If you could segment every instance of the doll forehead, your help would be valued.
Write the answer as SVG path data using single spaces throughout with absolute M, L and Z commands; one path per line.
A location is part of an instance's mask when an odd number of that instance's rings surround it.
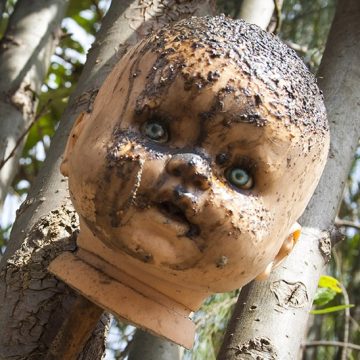
M 189 48 L 189 43 L 184 48 L 174 49 L 163 56 L 151 47 L 146 47 L 146 41 L 130 51 L 118 67 L 116 76 L 109 80 L 111 86 L 107 92 L 107 98 L 112 97 L 108 104 L 115 121 L 123 121 L 125 114 L 127 118 L 122 127 L 132 124 L 136 118 L 146 119 L 157 118 L 164 119 L 169 123 L 187 123 L 185 133 L 195 128 L 207 129 L 206 136 L 212 132 L 227 134 L 243 134 L 252 126 L 254 130 L 248 140 L 250 146 L 253 137 L 265 137 L 267 141 L 275 143 L 290 138 L 306 143 L 309 134 L 319 139 L 319 131 L 312 126 L 316 121 L 314 113 L 310 111 L 298 112 L 296 105 L 300 100 L 285 91 L 280 78 L 277 88 L 271 90 L 256 76 L 242 70 L 241 66 L 235 66 L 231 59 L 223 58 L 212 58 L 208 55 L 201 57 L 206 49 L 197 49 L 195 56 L 184 60 L 183 56 Z M 294 139 L 301 132 L 303 139 Z M 328 133 L 325 126 L 322 135 Z
M 235 87 L 246 92 L 249 83 L 260 95 L 264 92 L 271 95 L 276 101 L 272 106 L 274 113 L 278 112 L 280 116 L 286 115 L 286 120 L 299 126 L 305 125 L 309 129 L 318 130 L 317 122 L 324 123 L 324 133 L 326 133 L 325 114 L 319 92 L 313 80 L 299 60 L 295 64 L 286 57 L 293 58 L 288 53 L 286 47 L 279 45 L 277 40 L 268 39 L 270 43 L 275 42 L 280 52 L 284 50 L 283 59 L 279 53 L 272 56 L 276 60 L 258 54 L 246 60 L 255 47 L 240 34 L 238 46 L 229 45 L 226 39 L 218 39 L 219 49 L 215 54 L 211 44 L 196 45 L 196 41 L 191 36 L 183 38 L 179 32 L 168 30 L 140 44 L 127 58 L 128 67 L 130 71 L 124 80 L 133 83 L 133 76 L 143 78 L 141 82 L 136 82 L 140 87 L 145 86 L 143 95 L 155 94 L 159 97 L 167 97 L 169 88 L 172 84 L 175 78 L 182 77 L 185 83 L 186 90 L 197 88 L 201 91 L 205 90 L 222 82 L 225 89 L 224 78 L 227 83 L 232 82 Z M 178 87 L 177 92 L 184 91 Z M 205 29 L 207 24 L 202 24 Z M 271 63 L 275 66 L 266 65 Z M 290 76 L 293 72 L 295 76 Z M 297 71 L 301 73 L 300 77 Z
M 234 90 L 230 91 L 222 89 L 218 92 L 205 91 L 194 96 L 189 92 L 180 87 L 171 95 L 172 89 L 166 94 L 158 94 L 153 97 L 145 97 L 141 94 L 136 100 L 136 110 L 129 108 L 130 112 L 135 112 L 132 122 L 138 115 L 144 121 L 158 122 L 180 128 L 183 132 L 199 133 L 199 137 L 204 141 L 208 138 L 217 138 L 221 143 L 240 142 L 244 146 L 251 147 L 261 140 L 271 143 L 275 147 L 299 140 L 300 130 L 283 117 L 275 116 L 273 112 L 260 105 L 257 95 L 249 89 L 238 89 L 239 99 L 235 100 Z M 218 97 L 220 93 L 226 93 L 224 97 Z M 187 94 L 182 98 L 181 93 Z
M 136 97 L 135 109 L 137 113 L 158 111 L 164 105 L 171 108 L 170 118 L 176 119 L 176 115 L 180 115 L 189 111 L 193 112 L 193 120 L 205 122 L 221 113 L 224 122 L 230 123 L 235 122 L 252 124 L 261 127 L 267 123 L 269 116 L 276 117 L 287 125 L 292 123 L 287 110 L 290 97 L 276 91 L 270 90 L 258 79 L 251 76 L 237 67 L 230 60 L 221 58 L 213 60 L 210 65 L 206 62 L 210 59 L 198 56 L 189 60 L 186 66 L 180 66 L 181 70 L 174 68 L 179 65 L 171 60 L 164 65 L 167 69 L 162 72 L 154 63 L 152 58 L 149 62 L 147 58 L 155 56 L 151 51 L 143 54 L 139 62 L 145 66 L 141 66 L 140 77 L 137 72 L 133 73 L 135 60 L 129 68 L 127 75 L 123 73 L 122 79 L 128 83 L 130 88 L 128 95 L 132 98 Z M 134 75 L 138 80 L 134 82 Z

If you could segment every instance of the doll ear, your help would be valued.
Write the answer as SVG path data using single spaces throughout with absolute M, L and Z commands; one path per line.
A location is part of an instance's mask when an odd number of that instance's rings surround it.
M 67 142 L 63 157 L 63 160 L 60 166 L 60 170 L 61 172 L 64 176 L 68 176 L 69 171 L 68 170 L 68 162 L 71 156 L 72 151 L 79 137 L 84 125 L 85 121 L 83 121 L 85 117 L 85 113 L 83 111 L 77 118 L 73 126 Z
M 292 225 L 290 231 L 290 235 L 286 238 L 274 260 L 265 268 L 265 270 L 256 277 L 256 280 L 264 280 L 268 278 L 272 269 L 280 265 L 283 260 L 287 257 L 294 247 L 300 236 L 301 232 L 301 226 L 297 222 Z

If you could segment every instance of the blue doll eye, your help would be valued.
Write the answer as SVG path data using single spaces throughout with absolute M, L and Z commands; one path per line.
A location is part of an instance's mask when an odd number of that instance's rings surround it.
M 227 172 L 227 178 L 230 183 L 240 189 L 244 189 L 247 190 L 252 188 L 254 183 L 253 178 L 249 173 L 249 172 L 242 168 L 238 167 L 230 168 Z
M 145 136 L 154 141 L 162 143 L 166 142 L 168 139 L 168 132 L 165 126 L 162 124 L 158 122 L 151 121 L 145 123 L 142 130 Z

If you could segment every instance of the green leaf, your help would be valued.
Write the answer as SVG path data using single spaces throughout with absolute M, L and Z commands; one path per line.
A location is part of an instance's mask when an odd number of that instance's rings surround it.
M 95 32 L 93 27 L 95 21 L 93 20 L 89 20 L 84 18 L 80 15 L 74 15 L 73 14 L 72 19 L 87 32 L 91 34 L 94 34 Z
M 67 11 L 67 16 L 69 16 L 71 17 L 77 14 L 81 11 L 89 8 L 93 5 L 91 0 L 71 0 Z
M 340 311 L 345 310 L 345 309 L 354 307 L 353 303 L 348 305 L 342 305 L 334 306 L 322 309 L 312 310 L 310 312 L 311 314 L 318 315 L 331 313 Z
M 26 157 L 29 150 L 33 148 L 37 143 L 39 141 L 43 138 L 43 136 L 47 135 L 50 137 L 52 137 L 55 131 L 55 126 L 56 124 L 53 119 L 49 114 L 42 116 L 34 125 L 30 130 L 29 133 L 23 152 L 23 156 Z
M 333 300 L 337 293 L 337 292 L 332 289 L 328 288 L 318 288 L 315 295 L 314 300 L 314 304 L 318 306 L 323 306 L 330 302 L 332 300 Z
M 327 288 L 331 289 L 337 293 L 342 293 L 341 287 L 340 286 L 340 282 L 335 278 L 330 276 L 324 275 L 322 276 L 321 276 L 319 280 L 318 287 L 323 288 Z

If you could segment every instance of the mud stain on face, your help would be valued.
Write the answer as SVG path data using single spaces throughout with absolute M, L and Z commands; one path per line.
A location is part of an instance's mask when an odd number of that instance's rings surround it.
M 96 224 L 100 227 L 108 228 L 109 224 L 113 228 L 121 226 L 124 214 L 135 202 L 142 177 L 142 173 L 144 162 L 139 155 L 134 152 L 134 141 L 131 137 L 131 132 L 129 136 L 124 136 L 123 132 L 116 129 L 113 134 L 113 142 L 107 149 L 106 162 L 104 169 L 103 176 L 98 183 L 99 188 L 97 192 L 94 202 L 97 206 L 95 210 L 96 218 Z

